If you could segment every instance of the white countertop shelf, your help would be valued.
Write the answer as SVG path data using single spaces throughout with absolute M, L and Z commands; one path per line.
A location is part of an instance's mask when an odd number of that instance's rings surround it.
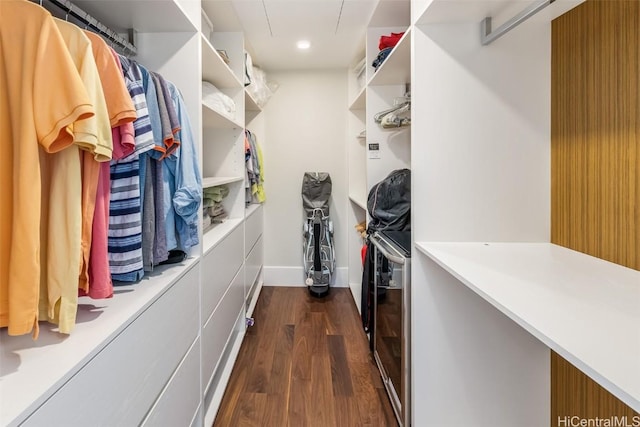
M 207 104 L 202 103 L 203 124 L 203 128 L 228 129 L 241 128 L 245 127 L 241 123 L 237 122 L 223 114 L 211 108 Z
M 388 85 L 405 84 L 411 82 L 411 30 L 409 27 L 400 40 L 387 57 L 383 63 L 373 75 L 368 82 L 368 86 L 381 85 Z
M 236 176 L 234 177 L 203 177 L 202 184 L 203 188 L 208 188 L 226 184 L 236 182 L 243 181 L 245 176 Z
M 0 331 L 0 425 L 4 426 L 14 423 L 19 424 L 83 367 L 180 278 L 197 263 L 198 258 L 190 258 L 179 264 L 156 267 L 152 273 L 148 273 L 139 283 L 114 287 L 114 296 L 108 299 L 94 300 L 87 297 L 79 297 L 76 326 L 69 336 L 58 333 L 56 325 L 40 322 L 40 336 L 35 342 L 30 335 L 16 336 L 8 336 L 6 328 Z
M 206 37 L 201 34 L 202 68 L 202 79 L 211 83 L 219 89 L 226 88 L 242 88 L 243 85 L 231 69 L 224 61 Z
M 640 272 L 550 243 L 430 243 L 418 242 L 415 247 L 434 261 L 476 293 L 636 411 L 640 411 Z
M 243 223 L 244 218 L 231 218 L 221 223 L 213 225 L 203 231 L 203 254 L 207 253 L 216 246 L 227 236 L 239 226 Z

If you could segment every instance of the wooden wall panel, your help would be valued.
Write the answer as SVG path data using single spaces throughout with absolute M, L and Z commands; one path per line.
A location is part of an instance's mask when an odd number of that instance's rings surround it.
M 551 242 L 632 268 L 640 271 L 640 0 L 589 0 L 556 20 L 552 24 L 552 138 Z M 588 418 L 626 415 L 632 417 L 635 413 L 563 359 L 552 353 L 552 426 L 558 426 L 558 416 L 575 415 Z

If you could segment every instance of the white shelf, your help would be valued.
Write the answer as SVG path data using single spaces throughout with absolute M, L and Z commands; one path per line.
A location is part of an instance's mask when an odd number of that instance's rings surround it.
M 180 5 L 174 0 L 154 0 L 152 4 L 144 1 L 116 0 L 106 1 L 84 0 L 74 0 L 73 3 L 113 30 L 125 32 L 129 29 L 135 29 L 138 33 L 159 32 L 194 32 L 198 30 L 189 19 Z
M 366 211 L 367 210 L 367 206 L 366 197 L 362 197 L 358 195 L 352 194 L 349 197 L 350 201 L 356 205 L 357 206 Z
M 405 84 L 411 82 L 411 31 L 409 27 L 405 32 L 401 39 L 388 56 L 383 63 L 373 75 L 368 82 L 368 86 L 379 85 L 388 85 Z
M 365 109 L 366 101 L 366 86 L 365 86 L 360 89 L 360 90 L 356 97 L 352 102 L 350 105 L 349 110 L 363 110 Z
M 258 112 L 262 111 L 262 109 L 257 103 L 255 100 L 247 90 L 245 87 L 245 111 L 253 111 Z
M 243 220 L 242 218 L 231 218 L 222 223 L 213 225 L 207 229 L 204 230 L 203 235 L 203 255 L 207 253 L 216 246 L 237 227 L 242 224 Z
M 81 297 L 79 301 L 76 326 L 70 335 L 58 334 L 56 327 L 45 322 L 40 322 L 40 332 L 38 340 L 34 342 L 30 335 L 8 337 L 6 329 L 0 330 L 0 370 L 2 379 L 0 383 L 0 425 L 5 426 L 13 422 L 19 423 L 41 405 L 57 390 L 75 374 L 191 268 L 196 264 L 197 258 L 190 258 L 179 264 L 156 267 L 153 272 L 145 275 L 141 282 L 131 285 L 115 287 L 113 299 L 93 300 L 88 297 Z
M 226 184 L 236 182 L 243 181 L 245 177 L 241 176 L 234 177 L 203 177 L 202 182 L 202 188 L 208 188 Z
M 427 0 L 426 5 L 415 20 L 415 25 L 447 23 L 477 22 L 480 26 L 480 21 L 486 17 L 499 17 L 494 27 L 498 26 L 505 20 L 514 16 L 535 2 L 534 0 L 519 1 L 507 0 L 479 0 L 471 2 L 467 0 Z M 551 21 L 586 0 L 556 0 L 555 2 L 536 14 L 532 19 Z
M 235 121 L 229 118 L 223 114 L 211 108 L 207 105 L 203 103 L 202 105 L 203 121 L 203 128 L 228 129 L 241 128 L 245 127 L 240 123 Z
M 476 293 L 636 411 L 640 410 L 640 272 L 549 243 L 415 243 L 417 248 Z
M 245 218 L 248 218 L 259 209 L 262 205 L 263 204 L 250 204 L 249 206 L 245 208 Z
M 218 53 L 205 36 L 201 34 L 202 66 L 202 79 L 213 84 L 219 89 L 226 88 L 241 88 L 243 85 L 227 64 L 223 60 Z

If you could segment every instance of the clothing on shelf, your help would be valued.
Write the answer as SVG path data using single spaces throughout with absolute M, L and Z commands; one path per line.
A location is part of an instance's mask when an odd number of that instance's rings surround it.
M 38 334 L 38 320 L 47 320 L 58 325 L 59 332 L 69 334 L 74 328 L 79 296 L 106 298 L 113 296 L 113 280 L 136 281 L 156 265 L 183 260 L 190 248 L 198 244 L 198 216 L 202 195 L 196 148 L 184 102 L 177 88 L 158 74 L 150 72 L 132 60 L 117 55 L 102 38 L 65 21 L 54 18 L 42 6 L 26 1 L 0 2 L 0 25 L 4 36 L 0 43 L 0 57 L 5 68 L 0 85 L 8 89 L 0 94 L 0 103 L 6 113 L 0 117 L 0 143 L 8 155 L 0 159 L 0 209 L 3 219 L 0 228 L 0 327 L 7 327 L 9 335 Z
M 202 102 L 211 109 L 220 113 L 231 120 L 235 120 L 236 108 L 235 101 L 221 91 L 214 85 L 206 81 L 202 81 Z
M 266 199 L 263 183 L 264 183 L 264 169 L 262 153 L 256 137 L 251 131 L 245 129 L 245 170 L 246 174 L 245 179 L 245 191 L 246 189 L 245 203 L 248 205 L 252 203 L 263 203 Z
M 389 35 L 381 35 L 379 42 L 379 52 L 377 56 L 371 65 L 375 68 L 376 72 L 392 51 L 404 34 L 404 32 L 398 33 L 393 33 L 393 32 Z
M 228 196 L 229 190 L 226 185 L 210 187 L 203 190 L 203 202 L 202 204 L 203 230 L 213 225 L 224 222 L 228 218 L 228 214 L 225 210 L 222 201 L 223 203 L 224 198 Z

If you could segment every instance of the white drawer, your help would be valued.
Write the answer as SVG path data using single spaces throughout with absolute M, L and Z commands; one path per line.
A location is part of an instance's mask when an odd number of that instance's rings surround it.
M 250 253 L 246 260 L 245 267 L 246 282 L 245 289 L 245 298 L 248 304 L 251 298 L 250 292 L 258 277 L 263 264 L 263 239 L 260 237 Z
M 207 321 L 202 332 L 202 376 L 203 386 L 205 389 L 210 381 L 215 369 L 227 343 L 233 331 L 234 326 L 239 314 L 243 311 L 244 289 L 244 270 L 240 269 L 215 311 Z
M 137 318 L 24 422 L 23 426 L 58 426 L 73 427 L 102 426 L 127 426 L 140 424 L 196 338 L 198 330 L 198 292 L 199 270 L 197 262 L 191 269 Z M 144 282 L 138 286 L 145 286 Z
M 199 407 L 201 393 L 199 380 L 200 372 L 200 339 L 198 338 L 180 365 L 142 425 L 146 427 L 170 427 L 190 425 Z
M 251 215 L 246 218 L 245 223 L 245 257 L 247 256 L 255 244 L 258 239 L 262 234 L 263 230 L 263 206 L 259 205 L 256 210 L 251 213 Z
M 202 263 L 202 322 L 204 324 L 216 307 L 229 286 L 240 267 L 243 261 L 243 228 L 239 226 L 211 251 L 204 255 Z

